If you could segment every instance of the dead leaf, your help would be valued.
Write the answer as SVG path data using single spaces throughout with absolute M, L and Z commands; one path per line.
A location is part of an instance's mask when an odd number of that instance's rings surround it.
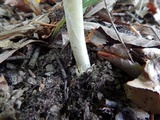
M 104 51 L 118 56 L 124 59 L 129 59 L 128 55 L 125 48 L 124 47 L 121 43 L 120 44 L 108 45 L 109 46 L 106 45 L 103 50 Z M 130 49 L 130 46 L 129 45 L 127 46 L 128 50 Z M 129 51 L 128 51 L 128 52 L 129 52 Z
M 14 35 L 15 37 L 15 34 L 20 34 L 25 33 L 29 30 L 33 30 L 37 28 L 32 25 L 24 25 L 26 26 L 16 27 L 18 28 L 13 28 L 6 30 L 2 32 L 0 32 L 0 40 L 5 39 Z
M 9 57 L 15 52 L 19 49 L 27 45 L 28 44 L 32 43 L 33 42 L 41 42 L 45 43 L 45 42 L 38 40 L 28 40 L 26 41 L 20 41 L 16 43 L 13 44 L 15 45 L 12 45 L 8 48 L 12 48 L 13 47 L 13 50 L 7 50 L 0 54 L 0 63 L 1 63 Z
M 128 44 L 140 47 L 153 47 L 158 46 L 160 45 L 160 41 L 154 40 L 149 40 L 145 38 L 133 36 L 134 35 L 130 35 L 123 33 L 119 33 L 121 37 L 125 44 Z M 106 41 L 113 43 L 118 42 L 119 42 L 119 40 L 117 34 L 114 32 L 116 31 L 111 28 L 109 28 L 105 26 L 103 26 L 98 23 L 88 22 L 84 22 L 84 26 L 86 30 L 91 30 L 97 28 L 99 29 L 96 29 L 106 36 Z
M 160 71 L 159 65 L 160 63 L 160 58 L 156 58 L 156 59 L 151 60 L 147 62 L 143 72 L 140 76 L 132 81 L 127 82 L 124 86 L 125 91 L 127 95 L 127 97 L 137 104 L 138 106 L 146 111 L 150 111 L 150 112 L 159 114 L 160 112 L 160 81 L 159 83 L 160 75 L 159 77 Z
M 98 57 L 99 56 L 109 61 L 120 69 L 127 73 L 129 75 L 133 77 L 134 78 L 138 77 L 142 72 L 143 68 L 144 67 L 140 65 L 136 62 L 134 62 L 134 63 L 127 59 L 120 58 L 120 57 L 113 54 L 112 54 L 105 52 L 99 51 L 98 53 Z
M 9 93 L 9 87 L 7 82 L 3 74 L 1 74 L 0 79 L 0 90 L 2 90 L 7 93 L 8 91 Z
M 149 90 L 147 85 L 147 87 L 142 83 L 141 82 L 139 79 L 134 79 L 136 80 L 131 81 L 124 85 L 124 88 L 127 95 L 127 98 L 130 99 L 138 105 L 139 107 L 148 112 L 150 111 L 150 112 L 159 114 L 160 112 L 160 93 L 158 92 L 156 92 L 150 89 Z
M 31 12 L 33 10 L 37 15 L 41 14 L 41 10 L 39 4 L 36 0 L 31 0 L 33 1 L 29 0 L 25 0 L 27 1 L 21 0 L 5 0 L 5 3 L 3 4 L 8 4 L 15 7 L 24 12 Z
M 18 50 L 9 50 L 7 51 L 6 51 L 0 54 L 0 63 L 1 63 L 7 59 L 9 57 L 16 51 Z
M 103 9 L 106 8 L 105 3 L 104 5 L 104 0 L 101 1 L 95 6 L 87 13 L 86 13 L 85 17 L 90 17 L 98 12 Z M 110 11 L 112 10 L 114 2 L 115 4 L 117 0 L 111 0 L 113 1 L 109 0 L 106 0 L 107 4 L 108 7 Z
M 146 60 L 150 59 L 148 60 L 150 60 L 160 57 L 160 49 L 156 48 L 132 48 L 132 50 L 134 50 L 139 56 L 140 57 Z
M 89 38 L 89 42 L 90 42 L 95 45 L 97 46 L 100 45 L 106 44 L 107 40 L 106 41 L 106 36 L 97 30 L 95 30 L 95 31 L 91 37 Z
M 148 40 L 144 38 L 140 38 L 132 35 L 128 35 L 124 33 L 119 33 L 121 37 L 124 42 L 124 43 L 136 46 L 145 47 L 151 47 L 158 46 L 160 45 L 160 41 L 152 40 Z M 112 41 L 114 40 L 119 41 L 119 40 L 114 30 L 104 26 L 101 26 L 101 27 L 104 31 L 108 37 L 109 37 L 111 38 L 106 40 L 108 40 L 112 39 Z

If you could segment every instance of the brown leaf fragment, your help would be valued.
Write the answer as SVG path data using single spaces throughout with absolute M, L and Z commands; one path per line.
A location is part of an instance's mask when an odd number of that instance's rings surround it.
M 14 50 L 7 50 L 0 54 L 0 63 L 1 63 L 7 59 L 9 57 L 15 52 L 19 49 L 27 45 L 28 44 L 32 43 L 33 42 L 41 42 L 45 43 L 43 41 L 37 40 L 30 40 L 24 41 L 22 40 L 14 44 L 13 49 Z M 10 48 L 12 48 L 11 46 Z
M 159 38 L 158 37 L 159 33 L 158 35 L 159 31 L 159 29 L 155 28 L 157 27 L 147 25 L 145 24 L 133 24 L 133 27 L 138 31 L 140 32 L 138 33 L 142 34 L 140 35 L 146 38 L 150 37 L 149 36 L 153 38 L 154 40 L 158 40 Z
M 138 79 L 134 79 L 136 80 L 131 81 L 124 85 L 125 91 L 127 95 L 127 98 L 131 99 L 134 102 L 141 108 L 146 111 L 147 111 L 159 114 L 160 112 L 160 93 L 158 92 L 152 91 L 154 90 L 147 89 L 147 87 L 143 87 L 140 85 L 142 85 L 141 81 Z M 137 87 L 137 86 L 141 86 L 141 87 Z
M 160 57 L 160 49 L 156 48 L 132 48 L 136 53 L 140 55 L 140 57 L 141 57 L 147 60 L 148 58 L 150 60 Z
M 7 93 L 8 91 L 9 93 L 9 87 L 7 82 L 3 74 L 1 74 L 0 79 L 0 90 L 2 90 Z
M 5 4 L 10 4 L 10 5 L 15 7 L 24 12 L 29 12 L 33 11 L 36 15 L 40 15 L 41 13 L 41 9 L 39 3 L 35 0 L 5 0 Z
M 36 29 L 34 26 L 30 25 L 25 25 L 20 27 L 14 28 L 13 28 L 3 31 L 5 32 L 0 32 L 0 40 L 2 40 L 10 37 L 14 35 L 14 37 L 17 33 L 18 35 L 24 33 L 25 33 L 29 30 L 33 30 Z
M 0 54 L 0 63 L 2 63 L 4 61 L 13 54 L 16 50 L 10 50 L 6 51 Z
M 94 33 L 90 39 L 91 41 L 97 45 L 101 45 L 106 43 L 107 42 L 106 37 L 104 33 L 101 29 L 97 29 Z
M 122 44 L 116 44 L 112 45 L 113 46 L 109 45 L 104 47 L 104 51 L 105 51 L 118 56 L 124 59 L 129 59 L 128 55 L 126 51 L 126 48 L 125 50 Z M 128 50 L 130 49 L 130 46 L 129 45 L 127 46 Z M 129 51 L 128 51 L 128 52 L 129 52 Z
M 160 76 L 160 57 L 155 59 L 147 61 L 146 65 L 142 74 L 137 78 L 132 81 L 127 82 L 124 86 L 127 97 L 137 104 L 138 106 L 146 111 L 148 111 L 152 113 L 156 113 L 159 114 L 160 112 L 160 78 L 159 74 Z
M 151 47 L 158 46 L 160 45 L 160 41 L 152 40 L 148 40 L 144 38 L 138 37 L 132 35 L 128 35 L 124 33 L 119 33 L 121 37 L 125 44 L 128 44 L 136 46 L 145 47 Z M 101 27 L 104 31 L 106 35 L 107 36 L 111 39 L 106 39 L 112 41 L 114 40 L 117 41 L 119 41 L 119 40 L 114 30 L 104 26 L 101 26 Z
M 140 65 L 136 62 L 134 62 L 134 63 L 127 59 L 124 59 L 120 57 L 113 54 L 112 54 L 105 52 L 99 51 L 98 53 L 98 57 L 99 56 L 109 61 L 120 69 L 127 73 L 129 75 L 133 77 L 134 78 L 138 77 L 141 73 L 143 69 L 143 66 Z

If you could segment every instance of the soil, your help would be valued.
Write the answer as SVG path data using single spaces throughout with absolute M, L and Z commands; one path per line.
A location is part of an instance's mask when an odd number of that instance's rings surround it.
M 22 96 L 16 100 L 13 107 L 14 111 L 13 117 L 19 120 L 40 120 L 44 119 L 48 120 L 69 119 L 69 120 L 90 119 L 114 119 L 115 114 L 122 108 L 127 105 L 125 101 L 128 101 L 125 96 L 122 84 L 130 78 L 128 76 L 114 66 L 113 66 L 107 61 L 101 60 L 96 54 L 93 50 L 89 50 L 91 63 L 92 63 L 92 68 L 82 75 L 77 78 L 75 70 L 76 66 L 74 65 L 70 66 L 66 68 L 63 67 L 63 63 L 61 51 L 56 49 L 52 49 L 47 52 L 43 55 L 40 53 L 35 66 L 33 70 L 26 67 L 18 66 L 18 64 L 7 62 L 3 63 L 3 66 L 1 66 L 1 73 L 5 75 L 13 90 L 17 90 L 21 89 L 25 91 Z M 114 101 L 114 103 L 108 107 L 105 103 L 106 100 Z M 7 64 L 13 68 L 7 68 Z M 8 105 L 3 105 L 3 107 L 8 107 Z M 90 48 L 89 44 L 87 48 Z M 22 80 L 16 80 L 20 78 Z M 17 81 L 19 83 L 13 83 Z M 30 69 L 32 72 L 29 72 Z

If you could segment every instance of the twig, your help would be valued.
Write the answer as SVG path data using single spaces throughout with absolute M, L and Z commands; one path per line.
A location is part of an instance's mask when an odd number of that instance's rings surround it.
M 150 120 L 154 120 L 154 114 L 152 113 L 150 113 Z
M 60 67 L 61 75 L 62 73 L 62 78 L 64 81 L 64 95 L 66 101 L 68 98 L 67 85 L 68 81 L 67 80 L 67 75 L 62 64 L 60 60 L 57 56 L 56 54 L 56 59 Z
M 29 44 L 25 47 L 27 47 L 27 50 L 26 55 L 29 59 L 24 60 L 22 65 L 20 66 L 24 66 L 29 62 L 32 55 L 34 51 L 35 46 L 33 44 Z
M 160 41 L 160 38 L 157 33 L 153 27 L 149 25 L 150 28 L 154 34 L 155 34 L 159 41 Z
M 143 21 L 139 19 L 134 15 L 131 13 L 127 11 L 125 13 L 131 17 L 139 23 L 142 23 Z
M 21 60 L 28 60 L 30 58 L 27 56 L 13 56 L 6 59 L 6 61 Z
M 40 51 L 41 48 L 39 47 L 37 48 L 36 48 L 33 54 L 29 63 L 29 67 L 32 69 L 33 69 L 35 65 L 39 55 Z
M 128 53 L 128 49 L 122 39 L 117 30 L 113 21 L 110 13 L 107 7 L 107 5 L 106 0 L 104 0 L 105 5 L 106 7 L 106 11 L 108 15 L 112 25 L 113 25 L 113 27 L 120 41 L 123 45 L 123 46 L 125 49 L 131 61 L 134 62 L 129 52 Z

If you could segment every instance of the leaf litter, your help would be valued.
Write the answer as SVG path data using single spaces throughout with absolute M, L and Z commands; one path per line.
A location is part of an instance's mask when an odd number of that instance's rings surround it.
M 159 47 L 160 43 L 159 38 L 159 21 L 157 17 L 159 9 L 159 5 L 158 1 L 153 2 L 148 0 L 143 1 L 137 0 L 132 0 L 124 1 L 116 0 L 105 4 L 103 0 L 90 6 L 85 9 L 84 18 L 84 23 L 87 47 L 92 65 L 92 67 L 81 76 L 76 76 L 76 69 L 75 62 L 68 39 L 63 10 L 62 2 L 57 0 L 49 1 L 42 0 L 40 4 L 42 15 L 36 16 L 37 12 L 23 4 L 13 4 L 13 1 L 6 0 L 7 5 L 2 2 L 0 5 L 1 19 L 0 40 L 0 95 L 0 102 L 1 106 L 0 119 L 8 119 L 21 120 L 25 119 L 34 120 L 48 119 L 57 120 L 62 119 L 77 120 L 82 119 L 86 120 L 91 119 L 124 120 L 128 119 L 133 120 L 141 119 L 142 120 L 153 118 L 153 114 L 155 114 L 155 120 L 160 119 L 159 100 Z M 106 7 L 111 15 L 112 19 L 110 19 L 106 11 Z M 113 24 L 118 31 L 116 34 Z M 119 40 L 119 35 L 123 41 Z M 128 54 L 132 57 L 132 61 Z M 124 48 L 124 43 L 127 49 Z

